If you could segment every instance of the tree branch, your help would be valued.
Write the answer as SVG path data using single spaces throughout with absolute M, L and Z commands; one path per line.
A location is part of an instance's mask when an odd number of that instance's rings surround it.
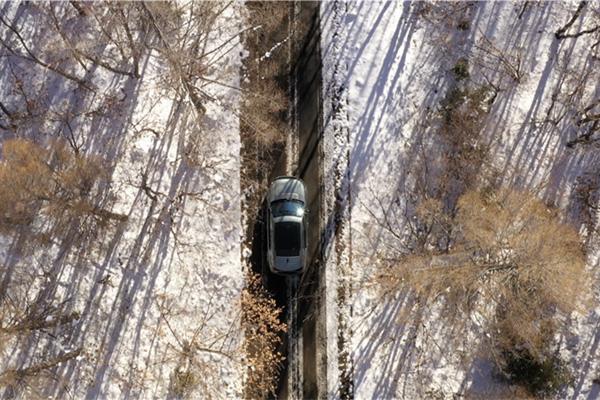
M 565 33 L 574 23 L 580 15 L 587 4 L 587 1 L 581 1 L 579 4 L 577 9 L 568 22 L 562 27 L 558 29 L 555 33 L 555 37 L 560 40 L 561 39 L 566 38 Z
M 3 19 L 0 14 L 0 22 L 13 32 L 21 45 L 26 50 L 27 56 L 16 51 L 0 37 L 0 43 L 10 52 L 14 55 L 33 62 L 72 81 L 73 81 L 90 91 L 96 91 L 93 87 L 83 79 L 55 67 L 36 56 L 28 47 L 20 33 Z

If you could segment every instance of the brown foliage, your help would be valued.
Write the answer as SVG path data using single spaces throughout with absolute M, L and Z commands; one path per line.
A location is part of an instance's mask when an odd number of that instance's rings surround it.
M 262 285 L 260 278 L 255 275 L 248 275 L 247 286 L 242 295 L 243 326 L 245 335 L 244 349 L 246 358 L 247 374 L 247 380 L 245 386 L 245 397 L 252 399 L 268 397 L 269 394 L 274 394 L 276 381 L 284 357 L 278 350 L 282 340 L 281 336 L 287 329 L 285 324 L 281 322 L 279 318 L 281 311 L 276 305 L 275 300 L 270 297 Z
M 560 216 L 557 210 L 549 208 L 531 193 L 504 189 L 491 193 L 470 190 L 459 198 L 457 215 L 451 222 L 453 246 L 444 255 L 431 248 L 390 263 L 388 270 L 377 279 L 384 290 L 408 286 L 414 289 L 420 299 L 428 304 L 442 298 L 446 299 L 447 312 L 442 315 L 452 319 L 458 314 L 464 317 L 476 312 L 483 318 L 498 352 L 524 348 L 535 357 L 545 356 L 549 345 L 549 334 L 557 324 L 556 312 L 565 315 L 576 309 L 588 288 L 584 253 L 576 230 L 570 225 L 560 222 Z M 494 313 L 486 312 L 489 308 L 495 309 Z
M 58 223 L 89 217 L 99 224 L 105 224 L 112 220 L 124 220 L 125 216 L 115 214 L 96 205 L 93 196 L 97 190 L 97 183 L 106 179 L 101 163 L 94 158 L 76 154 L 67 146 L 55 141 L 48 150 L 28 140 L 14 139 L 2 142 L 2 160 L 0 164 L 0 230 L 7 231 L 32 224 L 36 217 L 43 215 Z

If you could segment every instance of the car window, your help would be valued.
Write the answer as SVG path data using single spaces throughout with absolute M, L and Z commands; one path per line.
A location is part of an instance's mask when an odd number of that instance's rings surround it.
M 306 223 L 305 223 L 302 230 L 303 232 L 303 243 L 304 241 L 303 245 L 305 249 L 307 246 L 307 241 L 306 234 L 307 230 L 306 227 Z
M 274 234 L 275 246 L 275 253 L 277 256 L 290 257 L 299 255 L 301 243 L 300 237 L 301 225 L 297 222 L 279 222 L 275 224 Z
M 283 216 L 297 216 L 302 217 L 304 214 L 304 205 L 301 201 L 295 200 L 280 200 L 272 203 L 271 206 L 272 216 L 275 218 Z

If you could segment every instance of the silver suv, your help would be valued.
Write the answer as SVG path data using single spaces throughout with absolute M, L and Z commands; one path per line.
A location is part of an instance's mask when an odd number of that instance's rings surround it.
M 298 178 L 286 176 L 275 178 L 270 187 L 267 199 L 267 257 L 270 270 L 274 273 L 281 274 L 293 274 L 302 273 L 306 264 L 307 243 L 306 238 L 307 221 L 306 192 L 304 183 Z

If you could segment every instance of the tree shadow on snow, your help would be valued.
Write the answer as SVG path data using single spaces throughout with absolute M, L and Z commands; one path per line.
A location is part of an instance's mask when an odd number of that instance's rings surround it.
M 12 368 L 26 368 L 44 355 L 60 353 L 62 349 L 83 347 L 85 355 L 83 361 L 68 361 L 52 368 L 54 378 L 43 390 L 44 395 L 52 397 L 68 396 L 73 389 L 67 385 L 72 382 L 87 385 L 87 398 L 98 398 L 106 395 L 107 382 L 116 379 L 120 381 L 122 398 L 139 397 L 148 389 L 138 382 L 137 372 L 132 367 L 122 376 L 108 375 L 118 359 L 128 358 L 129 365 L 143 365 L 146 371 L 161 367 L 150 364 L 150 355 L 155 350 L 160 318 L 154 309 L 158 277 L 173 268 L 179 236 L 184 236 L 191 217 L 180 213 L 191 200 L 180 193 L 193 193 L 202 196 L 213 171 L 201 169 L 185 159 L 188 138 L 178 132 L 198 128 L 190 107 L 180 99 L 173 100 L 164 131 L 154 135 L 151 146 L 146 153 L 132 152 L 130 141 L 134 116 L 152 57 L 146 54 L 140 66 L 140 78 L 110 74 L 103 91 L 93 94 L 55 74 L 15 57 L 5 59 L 0 68 L 7 85 L 11 85 L 9 63 L 17 73 L 28 70 L 31 76 L 41 77 L 40 83 L 49 92 L 41 101 L 50 106 L 58 104 L 71 115 L 83 115 L 97 95 L 120 93 L 114 113 L 107 115 L 94 114 L 79 118 L 71 126 L 59 125 L 59 131 L 47 134 L 63 135 L 65 130 L 71 129 L 76 133 L 81 152 L 102 157 L 106 174 L 114 178 L 120 162 L 133 162 L 148 178 L 147 182 L 138 182 L 140 176 L 134 177 L 135 182 L 120 182 L 120 187 L 105 186 L 94 201 L 98 206 L 111 208 L 115 191 L 129 190 L 133 195 L 126 211 L 127 220 L 112 223 L 98 235 L 85 233 L 77 221 L 63 228 L 65 236 L 46 249 L 36 250 L 36 257 L 45 262 L 44 273 L 48 278 L 41 286 L 35 304 L 51 304 L 58 299 L 66 299 L 61 309 L 63 313 L 80 312 L 80 318 L 66 327 L 55 327 L 46 334 L 61 336 L 60 346 L 40 333 L 28 335 L 16 345 L 8 359 Z M 13 280 L 23 259 L 22 250 L 31 232 L 23 231 L 14 235 L 4 258 L 0 285 L 7 288 Z M 26 24 L 31 11 L 26 4 L 20 4 L 10 23 L 19 26 Z M 90 83 L 95 78 L 98 66 L 92 66 L 82 78 Z M 18 134 L 40 142 L 40 132 L 29 130 Z M 37 55 L 43 53 L 45 48 L 33 43 L 30 50 Z M 210 198 L 198 200 L 210 207 L 216 206 Z M 215 129 L 214 122 L 208 120 L 202 129 Z M 40 25 L 33 27 L 32 37 L 42 33 Z M 143 329 L 153 326 L 149 337 L 143 337 Z M 5 30 L 3 40 L 13 40 L 11 33 Z M 98 348 L 88 348 L 90 341 L 96 341 Z M 171 162 L 169 154 L 177 154 L 176 162 Z M 2 6 L 4 16 L 8 4 Z

